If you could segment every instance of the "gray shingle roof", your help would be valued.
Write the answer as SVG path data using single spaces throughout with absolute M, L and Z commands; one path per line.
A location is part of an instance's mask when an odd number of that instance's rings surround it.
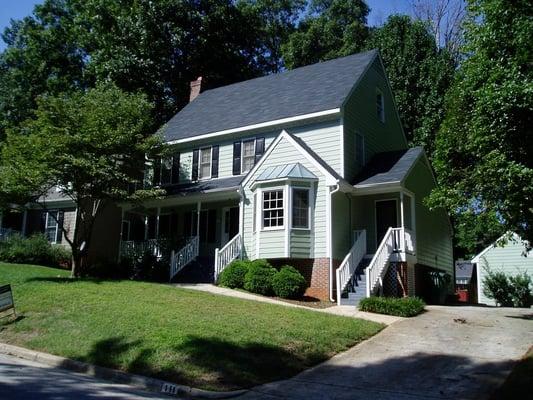
M 173 185 L 166 188 L 167 195 L 182 195 L 184 196 L 193 194 L 237 190 L 244 177 L 242 176 L 236 176 L 227 178 L 215 179 L 206 181 L 192 182 L 183 184 Z
M 293 163 L 284 165 L 268 167 L 257 177 L 256 181 L 264 181 L 276 179 L 290 178 L 295 179 L 318 179 L 315 175 L 304 166 L 299 163 Z
M 418 159 L 423 152 L 423 147 L 415 147 L 406 150 L 378 153 L 374 155 L 368 164 L 364 168 L 362 172 L 358 175 L 354 181 L 355 188 L 362 186 L 401 182 L 404 180 L 413 165 Z
M 166 142 L 229 129 L 337 108 L 341 106 L 358 79 L 377 54 L 377 49 L 311 65 L 206 91 L 202 93 L 172 118 L 162 130 Z

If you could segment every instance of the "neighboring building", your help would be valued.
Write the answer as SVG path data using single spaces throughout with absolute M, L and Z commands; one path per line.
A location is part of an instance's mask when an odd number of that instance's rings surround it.
M 76 205 L 72 200 L 64 196 L 54 188 L 48 192 L 46 196 L 41 197 L 38 201 L 22 211 L 14 209 L 6 213 L 0 217 L 0 237 L 6 237 L 13 234 L 19 234 L 23 236 L 30 236 L 36 233 L 41 233 L 45 235 L 50 243 L 68 246 L 67 239 L 72 239 L 74 234 L 76 219 Z
M 337 299 L 342 292 L 343 302 L 355 304 L 361 297 L 380 292 L 416 294 L 415 277 L 427 271 L 443 271 L 453 276 L 451 228 L 445 211 L 430 211 L 422 202 L 436 184 L 432 170 L 422 148 L 408 148 L 381 59 L 377 51 L 369 51 L 199 93 L 201 79 L 191 83 L 191 102 L 170 120 L 163 129 L 165 142 L 174 149 L 174 157 L 155 163 L 153 182 L 166 189 L 168 195 L 163 199 L 147 201 L 140 207 L 122 205 L 122 255 L 137 249 L 153 249 L 165 238 L 166 248 L 174 248 L 170 279 L 185 280 L 201 270 L 208 274 L 201 279 L 212 280 L 233 258 L 268 259 L 275 265 L 290 264 L 301 270 L 310 285 L 306 294 L 322 299 Z
M 486 297 L 483 292 L 484 280 L 487 274 L 487 268 L 495 272 L 503 272 L 509 275 L 515 275 L 519 273 L 526 272 L 533 277 L 533 251 L 526 249 L 531 247 L 516 234 L 512 234 L 503 236 L 472 259 L 472 263 L 476 264 L 478 301 L 480 304 L 495 305 L 495 301 Z

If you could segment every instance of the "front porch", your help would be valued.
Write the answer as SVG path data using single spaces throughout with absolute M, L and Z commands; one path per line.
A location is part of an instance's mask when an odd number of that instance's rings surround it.
M 201 271 L 204 276 L 193 279 L 203 281 L 213 281 L 217 260 L 222 256 L 235 258 L 233 252 L 220 253 L 220 249 L 232 247 L 230 241 L 238 236 L 240 219 L 239 197 L 237 192 L 214 196 L 166 198 L 154 204 L 147 203 L 140 207 L 123 208 L 122 216 L 121 240 L 119 258 L 140 257 L 147 253 L 170 264 L 169 280 L 171 280 L 180 272 L 184 273 L 186 265 L 196 262 L 196 272 Z M 240 245 L 237 249 L 240 255 Z

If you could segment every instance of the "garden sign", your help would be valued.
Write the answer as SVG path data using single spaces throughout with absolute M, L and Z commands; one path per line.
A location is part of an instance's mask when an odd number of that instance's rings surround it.
M 11 309 L 12 309 L 14 313 L 3 316 L 5 317 L 13 314 L 14 315 L 16 316 L 13 297 L 11 287 L 8 283 L 7 285 L 0 286 L 0 313 L 2 313 Z

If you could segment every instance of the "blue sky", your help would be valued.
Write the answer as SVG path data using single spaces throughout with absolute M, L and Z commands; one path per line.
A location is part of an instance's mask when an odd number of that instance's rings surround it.
M 388 15 L 398 13 L 409 13 L 410 9 L 410 0 L 367 0 L 371 10 L 368 20 L 369 24 L 373 26 L 382 24 L 386 19 Z M 4 28 L 9 25 L 10 19 L 21 19 L 26 16 L 31 14 L 35 4 L 43 2 L 39 0 L 0 0 L 1 4 L 0 11 L 0 31 L 3 32 Z M 5 48 L 5 43 L 0 39 L 0 52 Z

